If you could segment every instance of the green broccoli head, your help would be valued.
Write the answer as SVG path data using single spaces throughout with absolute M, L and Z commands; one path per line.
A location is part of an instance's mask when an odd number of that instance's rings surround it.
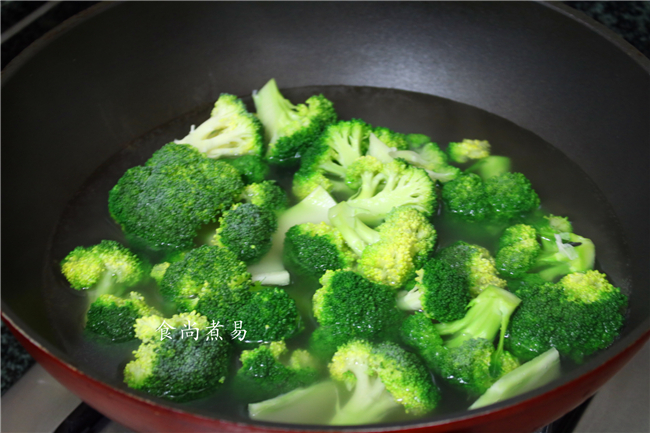
M 319 278 L 328 270 L 349 269 L 353 268 L 356 262 L 356 255 L 347 245 L 340 232 L 328 224 L 322 222 L 318 224 L 305 223 L 294 226 L 287 231 L 284 246 L 284 255 L 286 260 L 299 269 L 301 273 Z
M 309 338 L 308 347 L 309 352 L 320 361 L 325 362 L 329 362 L 336 351 L 342 346 L 350 340 L 347 331 L 343 330 L 334 324 L 333 326 L 320 326 L 313 331 Z
M 278 214 L 286 210 L 288 206 L 288 198 L 286 192 L 272 180 L 257 183 L 253 183 L 245 187 L 241 198 L 247 203 L 253 204 L 261 208 L 276 212 Z
M 262 157 L 255 155 L 244 155 L 237 158 L 220 159 L 224 162 L 230 165 L 236 169 L 242 177 L 245 184 L 250 185 L 248 184 L 263 182 L 269 172 L 269 167 Z
M 240 357 L 241 366 L 234 377 L 233 388 L 238 397 L 246 402 L 256 402 L 275 397 L 301 387 L 311 385 L 319 378 L 318 364 L 305 350 L 295 350 L 290 357 L 284 341 L 276 341 L 269 344 L 263 344 L 252 350 L 244 350 Z
M 135 339 L 135 333 L 134 326 L 137 319 L 143 317 L 155 314 L 160 314 L 153 308 L 148 306 L 144 300 L 143 296 L 135 292 L 130 292 L 126 299 L 120 298 L 110 294 L 106 294 L 99 296 L 96 300 L 92 302 L 86 315 L 86 322 L 85 329 L 95 335 L 114 342 L 123 342 Z
M 420 415 L 435 409 L 440 398 L 439 392 L 432 382 L 431 378 L 424 366 L 420 363 L 416 356 L 401 349 L 397 344 L 387 342 L 374 345 L 362 340 L 354 340 L 339 348 L 329 365 L 330 376 L 336 381 L 342 382 L 352 391 L 352 395 L 343 406 L 338 409 L 330 424 L 335 425 L 354 425 L 380 422 L 388 412 L 401 407 L 408 413 Z
M 442 191 L 442 197 L 446 210 L 456 216 L 464 220 L 475 222 L 484 220 L 491 214 L 491 209 L 489 199 L 483 182 L 478 175 L 472 173 L 460 176 L 453 180 L 444 184 Z
M 524 224 L 517 224 L 506 229 L 499 239 L 499 245 L 496 257 L 496 267 L 502 276 L 512 278 L 520 278 L 534 265 L 541 248 L 537 240 L 537 233 L 534 227 Z
M 447 150 L 451 160 L 458 163 L 465 163 L 471 159 L 474 160 L 485 158 L 490 155 L 490 145 L 488 141 L 482 140 L 476 140 L 464 139 L 460 142 L 450 142 Z
M 567 275 L 556 284 L 545 281 L 537 275 L 532 275 L 526 278 L 517 285 L 516 295 L 522 299 L 522 305 L 511 318 L 506 347 L 520 359 L 529 360 L 554 347 L 563 355 L 568 356 L 576 362 L 582 362 L 584 358 L 599 350 L 606 348 L 616 339 L 624 323 L 624 314 L 628 298 L 617 288 L 607 281 L 605 274 L 593 270 L 582 273 L 575 273 Z
M 396 150 L 409 150 L 410 144 L 407 139 L 407 135 L 393 131 L 388 128 L 384 127 L 373 127 L 372 133 L 383 143 L 387 146 Z
M 349 339 L 360 338 L 371 340 L 386 338 L 391 338 L 396 331 L 402 315 L 395 305 L 394 294 L 391 288 L 371 282 L 357 273 L 350 271 L 332 271 L 328 270 L 320 280 L 322 287 L 316 291 L 313 297 L 313 309 L 314 315 L 320 325 L 326 327 L 335 327 Z
M 422 310 L 427 317 L 443 322 L 449 322 L 461 319 L 465 316 L 466 309 L 471 299 L 468 281 L 457 273 L 447 262 L 433 258 L 426 262 L 423 268 L 417 272 L 416 285 L 411 291 L 398 293 L 397 306 L 405 310 Z
M 294 178 L 292 191 L 298 199 L 302 199 L 311 193 L 318 186 L 322 186 L 326 191 L 348 198 L 356 191 L 345 183 L 347 170 L 353 162 L 366 153 L 370 126 L 360 120 L 353 119 L 349 121 L 342 121 L 329 125 L 314 145 L 308 149 L 302 159 L 301 166 Z
M 160 288 L 163 299 L 176 303 L 177 308 L 182 311 L 193 311 L 201 297 L 208 295 L 230 296 L 230 292 L 248 291 L 251 277 L 246 268 L 245 263 L 238 260 L 236 255 L 228 249 L 217 246 L 209 246 L 205 245 L 190 251 L 180 260 L 171 264 L 166 271 L 160 283 Z
M 425 170 L 431 179 L 440 181 L 441 183 L 445 183 L 454 179 L 460 175 L 461 171 L 460 169 L 449 164 L 447 156 L 438 146 L 436 143 L 429 142 L 417 150 L 399 151 L 392 152 L 390 156 L 403 159 L 413 166 L 419 167 Z
M 484 181 L 492 177 L 504 174 L 510 171 L 511 167 L 511 162 L 510 158 L 502 156 L 488 156 L 482 159 L 481 159 L 464 171 L 467 173 L 474 173 L 479 175 Z
M 412 277 L 415 270 L 422 266 L 425 261 L 434 250 L 436 238 L 436 232 L 434 227 L 422 213 L 412 208 L 403 206 L 394 209 L 389 213 L 385 220 L 377 229 L 379 240 L 367 246 L 362 253 L 358 263 L 359 271 L 371 281 L 397 288 L 402 286 Z
M 469 244 L 463 241 L 458 241 L 438 252 L 438 258 L 446 262 L 460 275 L 468 281 L 471 295 L 476 296 L 486 288 L 490 286 L 495 286 L 501 288 L 506 287 L 506 282 L 498 277 L 494 258 L 492 258 L 488 250 L 480 246 Z
M 336 113 L 331 102 L 322 95 L 316 95 L 311 97 L 303 104 L 294 105 L 281 94 L 274 79 L 270 79 L 258 92 L 253 94 L 253 100 L 257 111 L 257 115 L 264 127 L 264 137 L 268 147 L 266 157 L 271 163 L 283 165 L 295 165 L 305 153 L 308 147 L 314 143 L 325 127 L 336 120 Z
M 92 289 L 93 299 L 105 294 L 121 295 L 125 289 L 132 287 L 145 279 L 149 271 L 149 266 L 128 249 L 117 242 L 110 240 L 103 240 L 99 244 L 88 247 L 77 247 L 65 257 L 61 263 L 61 271 L 73 288 L 77 290 Z
M 135 353 L 135 359 L 127 364 L 124 371 L 124 381 L 131 388 L 143 391 L 155 396 L 175 401 L 188 401 L 202 397 L 218 388 L 225 381 L 230 362 L 230 346 L 227 340 L 206 338 L 211 328 L 206 317 L 193 312 L 180 314 L 167 319 L 154 315 L 137 319 L 135 327 L 136 337 L 143 341 Z
M 231 209 L 223 214 L 219 220 L 220 226 L 217 230 L 212 243 L 229 249 L 234 252 L 238 259 L 248 263 L 256 262 L 271 249 L 271 238 L 278 226 L 276 214 L 271 210 L 259 207 L 251 203 L 234 204 Z
M 244 155 L 252 155 L 261 156 L 263 148 L 262 126 L 258 118 L 248 112 L 244 103 L 236 96 L 224 93 L 220 95 L 214 106 L 209 119 L 194 129 L 185 137 L 176 143 L 191 145 L 207 156 L 216 159 L 227 157 L 236 157 Z
M 505 173 L 501 175 L 491 177 L 485 181 L 485 188 L 492 210 L 492 214 L 495 219 L 507 220 L 533 210 L 539 207 L 540 200 L 537 194 L 532 188 L 530 181 L 522 173 Z
M 132 244 L 147 248 L 153 251 L 168 254 L 191 249 L 199 228 L 205 224 L 216 221 L 218 213 L 228 208 L 240 198 L 243 186 L 239 173 L 231 166 L 223 162 L 207 158 L 191 146 L 172 144 L 166 144 L 151 157 L 145 165 L 129 169 L 109 194 L 109 209 L 112 216 L 121 227 Z

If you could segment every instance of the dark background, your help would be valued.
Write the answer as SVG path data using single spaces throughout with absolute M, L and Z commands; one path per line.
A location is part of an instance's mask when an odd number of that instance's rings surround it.
M 92 6 L 99 2 L 52 2 L 32 1 L 28 2 L 10 1 L 2 1 L 0 14 L 2 38 L 1 53 L 1 66 L 3 70 L 7 64 L 31 43 L 70 17 Z M 594 2 L 579 1 L 563 3 L 582 12 L 621 36 L 650 59 L 650 2 Z M 2 323 L 2 378 L 1 391 L 3 395 L 34 362 Z M 14 31 L 22 26 L 18 32 Z

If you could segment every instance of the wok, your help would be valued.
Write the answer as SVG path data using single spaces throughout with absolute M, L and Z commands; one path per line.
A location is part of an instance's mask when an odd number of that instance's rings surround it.
M 84 199 L 109 187 L 105 180 L 146 159 L 153 147 L 180 136 L 190 123 L 207 116 L 207 107 L 223 92 L 245 95 L 274 76 L 292 99 L 320 90 L 332 98 L 343 117 L 377 115 L 372 121 L 406 132 L 438 133 L 445 139 L 466 130 L 512 143 L 507 150 L 519 154 L 541 195 L 557 190 L 553 210 L 575 210 L 579 232 L 596 241 L 601 268 L 630 296 L 629 315 L 620 339 L 609 348 L 543 388 L 483 409 L 430 416 L 421 420 L 372 426 L 382 430 L 435 431 L 532 431 L 558 418 L 589 397 L 631 358 L 650 336 L 648 273 L 648 155 L 650 107 L 649 60 L 608 31 L 557 4 L 525 3 L 167 3 L 130 2 L 99 5 L 72 19 L 30 47 L 7 67 L 2 76 L 2 138 L 4 159 L 2 317 L 29 352 L 60 382 L 107 416 L 137 431 L 249 431 L 290 430 L 297 427 L 243 421 L 236 413 L 212 418 L 201 408 L 191 409 L 129 391 L 119 380 L 94 367 L 106 355 L 75 350 L 65 338 L 65 330 L 79 322 L 80 297 L 55 287 L 61 284 L 56 267 L 66 241 L 74 246 L 74 233 L 86 230 L 79 215 L 89 209 Z M 434 106 L 433 116 L 419 110 Z

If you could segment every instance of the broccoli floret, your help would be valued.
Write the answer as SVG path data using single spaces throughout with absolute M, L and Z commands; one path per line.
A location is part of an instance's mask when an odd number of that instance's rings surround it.
M 380 422 L 387 413 L 400 407 L 410 414 L 421 415 L 433 410 L 437 405 L 440 395 L 424 366 L 420 363 L 416 356 L 403 350 L 397 344 L 388 342 L 375 345 L 361 340 L 353 340 L 339 349 L 328 366 L 332 379 L 344 383 L 353 392 L 345 404 L 339 408 L 329 424 L 334 425 L 356 425 Z
M 260 122 L 255 116 L 248 112 L 244 103 L 236 96 L 224 93 L 220 95 L 214 106 L 209 119 L 194 129 L 184 138 L 175 142 L 181 144 L 188 144 L 194 147 L 211 158 L 217 159 L 225 157 L 235 157 L 245 155 L 261 155 L 263 149 L 262 126 Z
M 334 415 L 338 399 L 338 389 L 335 383 L 329 379 L 304 388 L 299 388 L 271 399 L 248 405 L 248 412 L 251 419 L 273 422 L 278 422 L 296 424 L 327 424 Z
M 443 322 L 449 322 L 460 319 L 465 316 L 467 306 L 471 298 L 467 279 L 463 278 L 446 262 L 433 258 L 426 262 L 423 268 L 417 272 L 415 287 L 409 291 L 399 292 L 397 300 L 398 307 L 405 310 L 422 310 L 427 317 Z
M 284 190 L 275 183 L 275 181 L 262 181 L 264 182 L 254 183 L 246 186 L 242 194 L 242 199 L 247 203 L 253 204 L 261 208 L 270 210 L 279 214 L 287 209 L 288 205 L 288 197 Z
M 317 223 L 328 221 L 328 210 L 337 203 L 323 188 L 319 187 L 303 200 L 280 215 L 278 219 L 278 230 L 273 234 L 271 250 L 257 263 L 249 266 L 249 270 L 253 277 L 253 281 L 258 281 L 265 285 L 288 285 L 290 281 L 289 273 L 285 270 L 282 259 L 285 234 L 292 226 L 308 222 Z
M 410 144 L 407 138 L 407 135 L 393 131 L 388 128 L 384 127 L 374 127 L 372 131 L 373 135 L 383 143 L 390 148 L 392 148 L 395 150 L 409 150 Z
M 521 306 L 512 317 L 508 334 L 507 345 L 510 351 L 522 360 L 529 360 L 554 347 L 563 355 L 568 356 L 576 362 L 582 362 L 586 356 L 609 346 L 619 334 L 624 322 L 624 311 L 627 305 L 627 297 L 617 288 L 607 281 L 605 274 L 593 270 L 583 273 L 573 273 L 564 277 L 556 284 L 544 281 L 538 275 L 532 275 L 520 282 L 515 292 L 522 300 Z
M 326 327 L 320 326 L 312 332 L 309 338 L 308 347 L 310 353 L 323 362 L 329 362 L 337 349 L 349 341 L 349 337 L 347 334 L 347 330 L 342 330 L 335 326 Z
M 444 185 L 442 191 L 442 197 L 446 210 L 464 220 L 475 222 L 484 220 L 490 215 L 491 209 L 488 196 L 483 182 L 478 175 L 472 173 L 460 176 Z
M 532 188 L 528 179 L 521 173 L 507 173 L 490 177 L 484 182 L 478 175 L 471 173 L 461 176 L 445 184 L 442 191 L 442 197 L 448 211 L 462 219 L 475 222 L 487 219 L 499 221 L 506 221 L 537 208 L 540 202 L 537 194 Z
M 552 348 L 524 364 L 504 375 L 498 380 L 477 400 L 468 409 L 474 409 L 493 404 L 540 387 L 559 377 L 561 372 L 559 353 L 556 349 Z
M 297 225 L 288 230 L 285 237 L 284 252 L 285 260 L 297 268 L 304 274 L 319 278 L 328 270 L 349 269 L 353 268 L 356 262 L 356 255 L 347 245 L 341 233 L 335 228 L 321 221 L 321 224 L 307 223 Z
M 517 224 L 506 229 L 499 239 L 499 247 L 496 256 L 496 267 L 502 276 L 512 278 L 520 278 L 534 265 L 541 248 L 537 240 L 537 232 L 532 226 L 524 224 Z
M 153 278 L 156 282 L 156 283 L 160 284 L 164 276 L 164 275 L 171 264 L 171 262 L 161 262 L 163 263 L 156 264 L 152 269 L 150 273 L 151 278 Z
M 303 156 L 301 166 L 294 176 L 292 192 L 298 199 L 302 199 L 311 193 L 317 186 L 321 186 L 328 192 L 337 194 L 344 198 L 350 197 L 356 190 L 346 184 L 346 173 L 349 166 L 366 152 L 368 145 L 368 137 L 371 127 L 361 120 L 354 119 L 349 121 L 342 121 L 328 126 L 318 140 Z
M 230 362 L 230 346 L 226 339 L 208 340 L 203 334 L 207 332 L 209 326 L 207 318 L 194 312 L 172 316 L 171 320 L 154 315 L 138 319 L 135 326 L 135 334 L 142 342 L 135 354 L 135 359 L 127 364 L 124 371 L 124 380 L 129 387 L 160 397 L 176 401 L 188 401 L 202 397 L 218 388 L 225 380 Z M 162 328 L 168 329 L 168 336 L 162 337 Z
M 460 142 L 450 142 L 447 151 L 451 160 L 458 163 L 465 163 L 471 159 L 475 160 L 485 158 L 490 155 L 490 145 L 488 141 L 482 140 L 476 140 L 464 139 Z
M 268 146 L 266 157 L 271 163 L 285 165 L 295 165 L 305 153 L 308 147 L 314 143 L 325 127 L 336 120 L 336 115 L 331 101 L 321 95 L 312 96 L 303 104 L 294 105 L 281 94 L 274 79 L 270 79 L 258 92 L 254 92 L 252 96 L 257 111 L 257 115 L 264 127 L 264 138 Z
M 246 402 L 257 402 L 269 399 L 301 387 L 309 386 L 319 378 L 318 364 L 316 360 L 304 350 L 296 350 L 290 356 L 283 340 L 262 345 L 252 350 L 244 350 L 240 356 L 241 366 L 234 377 L 233 388 L 238 397 Z
M 414 133 L 406 134 L 406 139 L 410 149 L 415 150 L 419 149 L 426 144 L 433 142 L 430 137 L 424 134 Z
M 533 190 L 529 180 L 522 173 L 505 173 L 501 175 L 491 177 L 485 181 L 485 188 L 492 211 L 492 214 L 495 219 L 507 220 L 535 209 L 539 207 L 540 201 L 537 193 Z
M 248 263 L 257 261 L 271 249 L 271 237 L 277 229 L 277 218 L 274 212 L 250 203 L 236 204 L 219 218 L 219 226 L 213 239 L 212 243 L 229 249 L 234 252 L 238 259 Z
M 400 330 L 402 341 L 415 350 L 432 370 L 452 384 L 476 396 L 483 394 L 499 377 L 519 366 L 517 360 L 508 352 L 503 349 L 503 336 L 510 316 L 519 303 L 519 299 L 510 293 L 498 288 L 488 288 L 470 303 L 470 308 L 464 318 L 452 323 L 433 324 L 423 313 L 416 313 L 405 320 Z M 495 350 L 492 342 L 500 329 L 499 347 Z M 444 341 L 442 336 L 452 335 Z
M 244 155 L 240 157 L 232 159 L 226 158 L 220 160 L 234 167 L 242 177 L 245 184 L 249 184 L 263 182 L 269 172 L 269 167 L 262 157 L 255 155 Z
M 383 163 L 388 163 L 398 158 L 403 160 L 416 167 L 424 169 L 432 180 L 437 180 L 443 183 L 450 181 L 457 177 L 461 172 L 459 168 L 449 165 L 447 156 L 435 143 L 429 142 L 415 150 L 400 150 L 390 146 L 373 134 L 371 134 L 368 155 L 374 157 Z
M 510 171 L 511 167 L 511 162 L 510 158 L 502 156 L 489 156 L 481 159 L 464 171 L 467 173 L 474 173 L 479 175 L 484 181 L 495 176 L 499 176 Z
M 247 291 L 251 276 L 247 271 L 244 263 L 238 260 L 235 254 L 228 249 L 217 246 L 204 245 L 189 252 L 180 260 L 171 264 L 166 271 L 160 283 L 160 288 L 163 299 L 174 302 L 179 310 L 188 312 L 194 310 L 200 298 L 208 294 L 229 297 L 231 291 Z
M 425 216 L 415 209 L 408 207 L 397 207 L 387 215 L 385 222 L 376 229 L 372 229 L 362 222 L 360 217 L 356 216 L 361 210 L 349 206 L 348 202 L 342 202 L 330 209 L 330 220 L 333 226 L 339 230 L 349 247 L 359 256 L 358 269 L 362 274 L 372 281 L 394 287 L 399 287 L 403 286 L 434 249 L 436 236 L 436 232 Z
M 118 296 L 122 295 L 126 289 L 134 286 L 146 278 L 149 271 L 148 265 L 139 258 L 127 248 L 115 241 L 109 240 L 103 240 L 99 244 L 88 247 L 77 247 L 65 257 L 61 263 L 61 271 L 72 287 L 77 290 L 86 290 L 91 289 L 89 293 L 92 300 L 104 294 L 110 294 Z
M 339 271 L 327 271 L 320 280 L 322 287 L 316 291 L 313 297 L 313 313 L 320 326 L 328 328 L 338 328 L 334 334 L 346 339 L 360 338 L 371 340 L 393 338 L 403 314 L 396 308 L 393 291 L 389 287 L 374 283 L 351 271 Z
M 123 342 L 135 339 L 135 333 L 134 326 L 136 319 L 150 315 L 159 314 L 154 308 L 148 306 L 144 300 L 143 296 L 135 292 L 130 292 L 125 300 L 110 294 L 105 294 L 98 297 L 95 301 L 91 303 L 88 311 L 86 315 L 86 322 L 85 329 L 93 334 L 115 342 Z
M 165 254 L 191 249 L 199 227 L 216 220 L 219 212 L 229 208 L 241 195 L 243 184 L 239 173 L 231 166 L 223 162 L 208 158 L 191 146 L 174 144 L 168 144 L 153 154 L 145 166 L 130 168 L 109 193 L 109 209 L 113 218 L 120 224 L 131 244 Z
M 471 295 L 476 296 L 487 287 L 492 286 L 503 288 L 506 286 L 506 282 L 498 277 L 494 258 L 492 258 L 488 250 L 477 245 L 469 244 L 463 241 L 458 241 L 439 252 L 438 258 L 448 263 L 460 275 L 468 281 Z

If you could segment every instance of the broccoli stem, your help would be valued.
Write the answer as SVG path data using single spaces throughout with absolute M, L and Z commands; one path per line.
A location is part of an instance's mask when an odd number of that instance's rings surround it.
M 360 211 L 351 207 L 345 202 L 341 202 L 329 210 L 329 219 L 332 225 L 340 231 L 345 241 L 356 254 L 360 257 L 365 247 L 379 241 L 380 237 L 379 233 L 366 225 L 357 218 L 355 214 Z
M 386 413 L 400 406 L 386 389 L 382 381 L 377 377 L 369 377 L 367 371 L 367 366 L 356 365 L 349 369 L 357 378 L 353 394 L 343 407 L 338 410 L 336 414 L 329 423 L 331 425 L 358 425 L 362 424 L 375 423 L 381 420 Z
M 253 419 L 264 421 L 303 424 L 327 424 L 333 415 L 338 402 L 338 390 L 336 384 L 329 379 L 306 388 L 299 388 L 271 399 L 248 405 L 249 416 Z
M 278 271 L 276 272 L 271 272 L 255 274 L 252 274 L 252 281 L 257 282 L 265 286 L 285 286 L 290 284 L 290 274 L 286 271 Z
M 474 409 L 489 405 L 540 387 L 560 376 L 560 362 L 559 353 L 554 347 L 526 363 L 511 371 L 503 376 L 498 380 L 477 400 L 468 409 Z
M 402 310 L 411 311 L 422 310 L 422 306 L 420 298 L 421 294 L 417 285 L 415 288 L 409 291 L 402 291 L 398 293 L 396 300 L 397 307 Z
M 295 112 L 295 106 L 281 94 L 275 80 L 271 79 L 268 83 L 263 86 L 259 91 L 253 94 L 253 98 L 256 108 L 258 117 L 264 126 L 265 134 L 265 140 L 269 143 L 273 143 L 279 138 L 281 129 L 292 121 L 297 116 Z
M 502 349 L 502 342 L 509 318 L 521 301 L 518 297 L 508 291 L 493 286 L 489 286 L 470 302 L 468 312 L 463 319 L 452 322 L 435 324 L 436 329 L 440 335 L 454 335 L 444 343 L 447 348 L 459 347 L 464 341 L 477 338 L 482 338 L 493 341 L 497 333 L 501 328 L 500 345 Z

